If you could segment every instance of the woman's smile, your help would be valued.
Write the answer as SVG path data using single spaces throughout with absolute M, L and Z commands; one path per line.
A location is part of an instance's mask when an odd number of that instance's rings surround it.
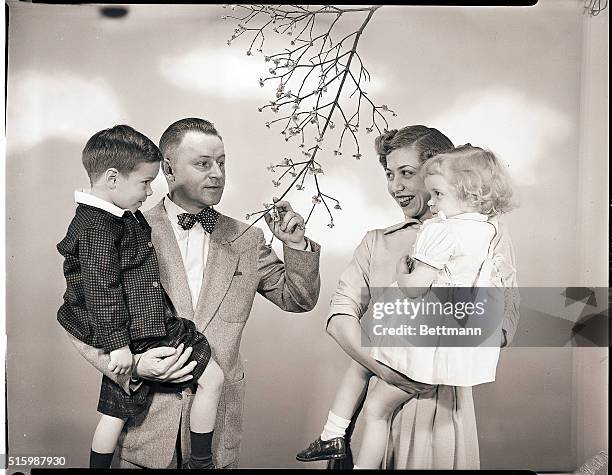
M 409 205 L 412 201 L 414 199 L 415 195 L 411 194 L 409 195 L 396 195 L 395 198 L 398 203 L 401 207 L 405 207 Z

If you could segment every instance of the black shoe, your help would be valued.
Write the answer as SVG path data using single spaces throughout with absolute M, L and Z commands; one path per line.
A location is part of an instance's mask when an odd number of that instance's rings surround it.
M 344 437 L 337 437 L 327 441 L 322 441 L 320 437 L 319 437 L 305 449 L 300 452 L 296 455 L 296 459 L 302 462 L 306 462 L 322 460 L 327 460 L 344 459 L 346 456 L 346 443 Z
M 182 465 L 181 469 L 193 470 L 212 469 L 217 469 L 217 467 L 213 464 L 210 465 L 212 466 L 202 467 L 195 467 L 190 464 L 190 462 L 187 462 Z

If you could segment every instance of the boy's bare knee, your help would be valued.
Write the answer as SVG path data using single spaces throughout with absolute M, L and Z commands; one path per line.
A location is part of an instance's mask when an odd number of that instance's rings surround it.
M 219 392 L 221 391 L 224 384 L 225 379 L 223 371 L 220 367 L 212 358 L 209 362 L 207 367 L 202 375 L 198 381 L 198 387 L 207 387 L 210 391 L 210 389 L 214 389 Z
M 214 372 L 215 376 L 214 377 L 216 385 L 220 388 L 224 385 L 225 379 L 224 373 L 220 366 L 219 365 L 215 363 L 214 366 Z

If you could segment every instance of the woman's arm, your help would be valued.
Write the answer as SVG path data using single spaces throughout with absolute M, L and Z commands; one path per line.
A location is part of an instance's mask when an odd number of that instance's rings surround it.
M 370 291 L 370 266 L 373 250 L 375 246 L 375 232 L 368 232 L 354 252 L 353 258 L 340 277 L 336 291 L 332 297 L 326 330 L 349 356 L 370 371 L 379 378 L 408 392 L 413 391 L 414 387 L 407 378 L 380 363 L 370 355 L 370 348 L 363 345 L 362 341 L 367 341 L 368 337 L 362 330 L 360 323 L 360 319 L 367 310 L 371 298 Z
M 413 393 L 415 386 L 413 381 L 388 367 L 380 363 L 370 355 L 370 348 L 362 346 L 362 338 L 368 338 L 362 332 L 359 320 L 352 316 L 345 314 L 334 314 L 328 321 L 327 331 L 339 345 L 351 358 L 359 363 L 373 373 L 376 377 L 409 393 Z

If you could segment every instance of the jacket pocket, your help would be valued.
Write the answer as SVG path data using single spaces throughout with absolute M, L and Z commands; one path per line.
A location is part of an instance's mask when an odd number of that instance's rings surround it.
M 242 377 L 239 381 L 226 384 L 224 394 L 225 407 L 224 426 L 224 444 L 225 448 L 230 449 L 235 448 L 239 446 L 242 438 L 242 427 L 243 407 L 245 384 L 244 373 Z

